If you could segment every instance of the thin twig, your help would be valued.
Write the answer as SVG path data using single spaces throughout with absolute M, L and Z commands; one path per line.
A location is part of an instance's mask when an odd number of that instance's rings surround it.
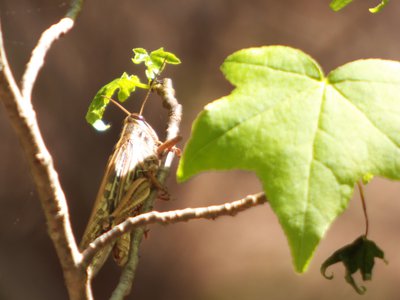
M 250 195 L 242 199 L 220 205 L 208 206 L 209 207 L 189 208 L 165 212 L 160 212 L 154 211 L 129 218 L 94 240 L 83 253 L 84 261 L 87 263 L 91 261 L 97 251 L 124 234 L 138 227 L 141 227 L 156 223 L 166 225 L 181 222 L 185 222 L 197 219 L 215 219 L 222 216 L 233 216 L 254 206 L 261 205 L 267 202 L 267 200 L 263 192 L 258 194 Z
M 49 234 L 54 244 L 62 267 L 66 285 L 71 299 L 91 299 L 92 297 L 85 270 L 81 268 L 80 262 L 82 257 L 78 249 L 73 235 L 69 218 L 67 202 L 59 181 L 57 173 L 54 168 L 52 157 L 46 147 L 39 128 L 35 112 L 30 101 L 32 88 L 36 80 L 38 72 L 43 64 L 44 58 L 50 46 L 63 32 L 67 32 L 73 25 L 71 17 L 75 18 L 79 12 L 82 1 L 72 1 L 69 13 L 69 21 L 63 19 L 56 25 L 57 31 L 53 26 L 44 32 L 37 46 L 32 52 L 32 56 L 26 70 L 23 82 L 23 93 L 18 87 L 10 69 L 6 56 L 0 26 L 0 98 L 5 107 L 11 123 L 19 139 L 30 167 L 46 218 Z
M 357 182 L 357 184 L 359 191 L 362 204 L 363 212 L 365 220 L 365 237 L 367 237 L 369 232 L 369 220 L 367 211 L 365 195 L 364 196 L 363 186 L 361 182 Z
M 129 259 L 122 272 L 118 284 L 114 290 L 110 299 L 111 300 L 118 300 L 122 299 L 129 294 L 133 284 L 139 260 L 139 248 L 144 234 L 145 228 L 141 227 L 135 230 L 131 235 L 131 245 Z M 178 136 L 180 124 L 182 116 L 182 108 L 175 96 L 175 92 L 173 88 L 171 79 L 166 78 L 159 84 L 154 85 L 153 89 L 159 94 L 163 101 L 163 106 L 168 109 L 168 119 L 166 140 L 171 140 Z M 173 160 L 175 155 L 173 152 L 169 152 L 166 158 L 163 162 L 157 175 L 157 179 L 160 184 L 164 185 L 170 169 Z M 152 210 L 158 193 L 158 190 L 153 190 L 149 198 L 144 204 L 141 210 L 141 214 L 146 213 Z
M 83 0 L 73 0 L 67 13 L 65 18 L 62 18 L 58 23 L 53 25 L 44 31 L 41 36 L 36 46 L 32 52 L 30 60 L 27 65 L 22 79 L 22 94 L 25 100 L 30 102 L 31 98 L 32 90 L 37 78 L 38 74 L 42 67 L 44 63 L 44 59 L 53 43 L 59 38 L 65 34 L 73 28 L 75 20 L 79 13 L 83 4 Z
M 31 98 L 32 90 L 37 78 L 38 74 L 44 63 L 44 60 L 47 53 L 51 46 L 61 35 L 66 33 L 71 30 L 74 24 L 74 20 L 68 17 L 62 19 L 56 24 L 53 25 L 43 32 L 35 48 L 32 52 L 31 58 L 27 65 L 22 81 L 22 95 L 24 96 L 25 100 L 31 102 Z

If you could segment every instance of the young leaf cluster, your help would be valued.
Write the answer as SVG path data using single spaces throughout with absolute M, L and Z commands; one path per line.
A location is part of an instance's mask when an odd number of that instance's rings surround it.
M 153 51 L 149 54 L 145 49 L 141 48 L 135 48 L 133 50 L 135 54 L 131 61 L 135 64 L 145 63 L 146 69 L 146 77 L 150 80 L 154 80 L 157 75 L 161 73 L 166 64 L 180 64 L 180 60 L 173 54 L 169 52 L 164 51 L 163 48 Z
M 139 64 L 143 63 L 146 67 L 145 73 L 148 81 L 147 83 L 142 83 L 137 75 L 130 75 L 124 72 L 120 78 L 116 78 L 99 89 L 91 102 L 86 115 L 86 121 L 99 131 L 105 130 L 110 127 L 102 121 L 107 106 L 110 102 L 110 97 L 111 99 L 116 91 L 117 93 L 117 100 L 122 103 L 127 100 L 136 89 L 136 88 L 149 89 L 151 88 L 151 84 L 155 77 L 162 72 L 166 64 L 179 64 L 180 60 L 172 53 L 164 51 L 163 47 L 149 53 L 144 48 L 133 48 L 134 57 L 132 59 L 133 64 Z

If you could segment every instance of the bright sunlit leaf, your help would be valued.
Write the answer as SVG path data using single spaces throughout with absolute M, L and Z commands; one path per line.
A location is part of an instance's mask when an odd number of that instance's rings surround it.
M 222 66 L 222 71 L 235 88 L 231 94 L 208 104 L 194 122 L 191 137 L 186 146 L 177 171 L 178 180 L 183 181 L 203 171 L 239 169 L 254 171 L 260 180 L 272 208 L 278 217 L 289 242 L 296 271 L 305 271 L 319 242 L 337 216 L 343 212 L 352 196 L 355 183 L 364 177 L 375 175 L 400 180 L 400 62 L 375 59 L 354 61 L 338 68 L 325 77 L 320 67 L 311 57 L 296 49 L 280 46 L 270 46 L 240 50 L 228 57 Z

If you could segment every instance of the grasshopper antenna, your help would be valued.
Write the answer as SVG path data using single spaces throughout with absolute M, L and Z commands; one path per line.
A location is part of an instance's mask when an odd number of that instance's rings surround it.
M 131 113 L 125 108 L 123 106 L 113 99 L 106 96 L 101 96 L 106 99 L 107 99 L 112 102 L 112 103 L 118 107 L 124 112 L 128 115 L 131 115 Z
M 139 115 L 142 115 L 144 108 L 145 105 L 149 97 L 153 84 L 153 83 L 157 81 L 159 75 L 160 75 L 164 68 L 166 64 L 166 61 L 167 57 L 165 57 L 161 67 L 157 74 L 155 76 L 150 82 L 150 87 L 146 94 L 145 98 L 142 103 L 139 113 Z

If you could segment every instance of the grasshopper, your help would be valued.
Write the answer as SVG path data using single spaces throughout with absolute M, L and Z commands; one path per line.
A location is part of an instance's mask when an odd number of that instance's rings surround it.
M 171 149 L 179 139 L 175 141 L 168 141 L 161 144 L 156 133 L 140 114 L 130 113 L 123 109 L 129 114 L 125 119 L 121 135 L 107 164 L 106 168 L 89 221 L 80 244 L 80 249 L 84 250 L 95 239 L 102 234 L 123 221 L 127 218 L 139 214 L 143 204 L 149 196 L 153 186 L 160 188 L 155 178 L 160 165 L 161 155 L 167 149 Z M 115 262 L 121 266 L 125 265 L 129 257 L 130 239 L 130 233 L 126 233 L 113 244 L 107 246 L 97 252 L 89 268 L 89 276 L 95 276 L 107 259 L 112 250 Z

